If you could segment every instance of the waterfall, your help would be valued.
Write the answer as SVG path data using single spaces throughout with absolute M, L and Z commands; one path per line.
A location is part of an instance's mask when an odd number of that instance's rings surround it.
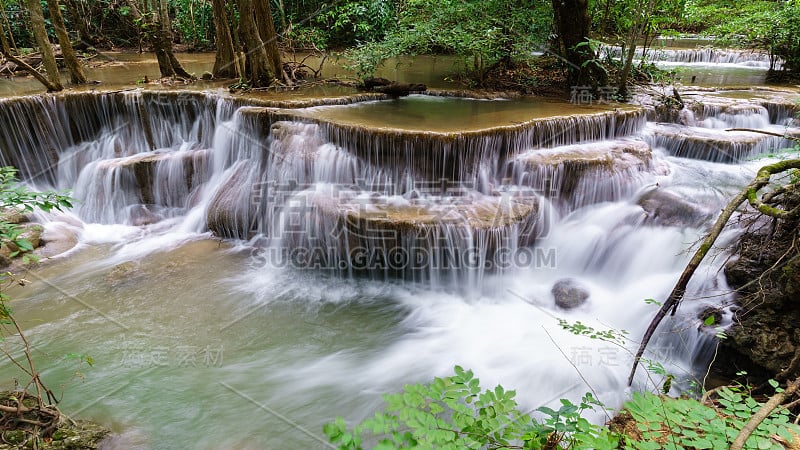
M 384 127 L 337 120 L 337 111 L 367 107 L 377 98 L 373 94 L 345 99 L 271 102 L 210 93 L 140 91 L 46 95 L 0 100 L 0 163 L 19 166 L 23 180 L 38 188 L 71 189 L 78 200 L 73 211 L 41 216 L 47 227 L 68 222 L 81 245 L 54 279 L 61 293 L 75 294 L 82 302 L 54 302 L 51 285 L 36 288 L 33 310 L 48 309 L 57 319 L 44 325 L 55 336 L 42 353 L 56 356 L 76 349 L 51 346 L 79 342 L 104 365 L 85 386 L 86 398 L 106 388 L 111 402 L 125 402 L 135 395 L 146 411 L 113 408 L 113 421 L 145 424 L 135 430 L 162 442 L 177 438 L 206 448 L 220 447 L 220 436 L 238 436 L 227 447 L 308 447 L 293 435 L 261 437 L 265 419 L 261 415 L 221 414 L 227 422 L 192 420 L 193 427 L 164 428 L 162 424 L 187 412 L 180 405 L 203 403 L 197 411 L 241 411 L 242 399 L 220 392 L 219 381 L 254 389 L 246 392 L 312 431 L 343 411 L 354 421 L 373 414 L 383 392 L 450 373 L 455 363 L 476 370 L 486 387 L 498 383 L 517 389 L 520 405 L 531 410 L 566 397 L 576 402 L 590 386 L 604 404 L 617 408 L 625 398 L 631 350 L 563 331 L 557 319 L 628 332 L 634 346 L 656 308 L 644 299 L 665 299 L 690 257 L 689 245 L 699 239 L 732 194 L 748 183 L 759 163 L 746 160 L 787 146 L 786 140 L 754 133 L 725 131 L 736 126 L 792 134 L 793 103 L 774 98 L 694 97 L 684 94 L 687 106 L 674 123 L 647 122 L 644 108 L 584 108 L 556 103 L 550 116 L 492 122 L 464 131 L 430 131 L 392 126 L 392 115 L 376 118 Z M 677 315 L 668 317 L 645 357 L 663 364 L 679 388 L 712 358 L 715 340 L 699 316 L 705 308 L 719 308 L 727 324 L 732 296 L 725 285 L 722 256 L 700 266 Z M 120 363 L 118 343 L 132 343 L 142 348 L 188 347 L 196 350 L 209 344 L 204 339 L 225 340 L 225 365 L 184 370 L 178 365 L 147 370 Z M 584 294 L 583 303 L 568 309 L 558 302 L 555 287 L 567 284 Z M 163 395 L 164 373 L 187 389 Z M 133 380 L 159 388 L 125 391 L 120 380 Z M 120 337 L 120 327 L 97 310 L 144 334 Z M 379 103 L 399 116 L 404 113 L 404 99 Z M 102 400 L 84 411 L 104 418 L 109 414 Z M 737 237 L 734 226 L 718 243 L 722 250 Z M 660 388 L 640 373 L 635 388 Z M 68 395 L 64 411 L 86 406 Z
M 671 48 L 652 48 L 644 49 L 638 46 L 635 51 L 635 59 L 640 60 L 646 57 L 649 61 L 665 63 L 672 63 L 681 65 L 694 64 L 729 64 L 755 68 L 768 69 L 773 63 L 773 58 L 768 54 L 763 52 L 747 50 L 708 48 L 691 48 L 687 49 Z M 604 46 L 601 50 L 601 57 L 622 58 L 622 49 L 618 46 Z M 785 62 L 775 56 L 773 69 L 780 70 Z

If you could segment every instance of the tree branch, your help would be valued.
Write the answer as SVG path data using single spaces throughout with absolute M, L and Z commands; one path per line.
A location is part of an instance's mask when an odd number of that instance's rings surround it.
M 800 159 L 793 159 L 778 162 L 761 168 L 752 182 L 735 196 L 724 209 L 700 246 L 684 270 L 669 296 L 649 324 L 635 357 L 628 379 L 628 385 L 631 385 L 639 362 L 649 342 L 661 322 L 668 312 L 674 315 L 680 302 L 683 298 L 687 286 L 693 275 L 725 227 L 729 219 L 737 209 L 747 199 L 752 204 L 760 204 L 756 196 L 758 191 L 769 183 L 771 175 L 795 168 L 800 168 Z M 783 219 L 794 218 L 800 216 L 800 207 L 787 211 L 761 204 L 757 209 L 764 214 Z

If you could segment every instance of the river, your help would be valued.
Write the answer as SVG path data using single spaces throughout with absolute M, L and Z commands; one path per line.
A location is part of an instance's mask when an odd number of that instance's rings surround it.
M 382 394 L 451 373 L 455 364 L 474 369 L 486 388 L 500 383 L 516 390 L 523 410 L 557 404 L 560 397 L 576 400 L 591 389 L 610 408 L 618 407 L 630 393 L 626 383 L 631 354 L 657 306 L 646 299 L 664 300 L 690 256 L 691 249 L 729 198 L 788 142 L 750 133 L 727 135 L 723 128 L 742 126 L 783 132 L 795 110 L 796 90 L 742 89 L 763 83 L 764 69 L 740 64 L 688 66 L 682 77 L 696 75 L 698 87 L 683 96 L 696 101 L 675 124 L 633 106 L 533 99 L 491 100 L 415 95 L 397 100 L 367 100 L 343 88 L 247 97 L 229 95 L 213 83 L 184 90 L 144 88 L 113 93 L 116 84 L 154 75 L 154 64 L 126 54 L 119 65 L 88 74 L 106 79 L 96 92 L 20 97 L 39 90 L 25 81 L 0 81 L 2 163 L 18 165 L 32 187 L 72 190 L 78 202 L 72 211 L 39 216 L 50 240 L 75 240 L 76 246 L 25 275 L 30 285 L 8 289 L 14 310 L 32 342 L 45 383 L 64 395 L 60 408 L 67 414 L 96 420 L 117 432 L 108 448 L 328 448 L 321 426 L 338 415 L 357 422 L 380 408 Z M 724 326 L 732 300 L 720 270 L 724 256 L 700 268 L 678 315 L 665 322 L 646 356 L 677 376 L 676 389 L 690 389 L 714 354 L 714 331 L 703 328 L 699 312 L 710 306 L 722 309 Z M 437 81 L 453 62 L 420 57 L 403 70 L 409 80 L 447 89 L 453 86 Z M 628 333 L 626 347 L 575 335 L 560 328 L 558 319 Z M 552 286 L 568 278 L 590 294 L 585 304 L 571 310 L 554 305 Z M 664 377 L 641 372 L 633 389 L 654 389 Z M 212 60 L 206 55 L 191 55 L 190 71 L 207 70 Z M 4 381 L 20 375 L 5 360 L 0 366 Z M 64 355 L 91 355 L 92 368 Z M 721 248 L 737 236 L 735 228 L 722 236 Z M 306 107 L 287 107 L 286 101 L 306 102 Z

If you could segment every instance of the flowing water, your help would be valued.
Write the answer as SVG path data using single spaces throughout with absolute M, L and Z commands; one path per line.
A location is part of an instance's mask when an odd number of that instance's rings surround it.
M 656 307 L 644 300 L 665 298 L 689 258 L 688 251 L 730 196 L 749 181 L 762 162 L 749 159 L 787 145 L 785 141 L 751 133 L 726 136 L 724 126 L 784 130 L 795 111 L 792 93 L 716 96 L 684 111 L 676 123 L 666 123 L 642 110 L 616 105 L 581 105 L 537 100 L 483 100 L 412 96 L 404 99 L 351 103 L 343 96 L 332 105 L 285 109 L 285 103 L 232 98 L 220 93 L 136 91 L 21 97 L 0 100 L 0 156 L 37 188 L 71 189 L 78 202 L 73 211 L 40 216 L 51 241 L 75 239 L 78 245 L 27 275 L 30 285 L 12 289 L 13 307 L 32 341 L 43 378 L 54 389 L 64 385 L 63 411 L 110 425 L 118 434 L 110 448 L 327 448 L 320 427 L 337 415 L 360 421 L 381 405 L 381 394 L 450 373 L 456 363 L 475 370 L 486 388 L 499 383 L 516 390 L 523 409 L 530 410 L 593 390 L 603 403 L 616 408 L 625 398 L 630 356 Z M 730 303 L 719 258 L 700 269 L 677 316 L 664 323 L 647 357 L 664 365 L 685 387 L 713 354 L 713 331 L 701 329 L 700 310 Z M 559 327 L 558 319 L 629 332 L 628 349 L 570 334 Z M 569 310 L 555 306 L 551 288 L 563 279 L 572 279 L 591 293 L 585 305 Z M 94 367 L 80 366 L 70 353 L 90 354 Z M 659 382 L 640 373 L 634 388 L 643 389 Z M 4 363 L 2 380 L 20 376 Z M 737 236 L 733 230 L 724 235 L 721 246 Z

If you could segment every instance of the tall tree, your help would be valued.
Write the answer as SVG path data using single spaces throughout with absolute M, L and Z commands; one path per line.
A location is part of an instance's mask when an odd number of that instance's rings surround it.
M 213 69 L 213 76 L 219 78 L 241 78 L 242 74 L 239 72 L 238 63 L 236 59 L 235 49 L 230 28 L 225 0 L 212 0 L 213 14 L 216 38 L 216 50 L 215 61 Z
M 161 77 L 171 77 L 178 76 L 186 78 L 192 78 L 190 74 L 184 70 L 172 51 L 172 38 L 166 0 L 144 0 L 141 11 L 135 0 L 127 0 L 131 15 L 145 30 L 145 35 L 157 57 Z
M 266 40 L 259 34 L 259 22 L 265 18 L 258 18 L 258 12 L 264 10 L 254 3 L 264 0 L 238 0 L 239 10 L 239 31 L 246 56 L 247 77 L 251 87 L 265 87 L 272 84 L 277 74 L 273 69 L 274 62 L 266 50 L 267 45 L 271 43 L 277 46 L 274 36 L 266 36 Z M 264 8 L 269 12 L 269 4 Z
M 572 86 L 587 86 L 595 89 L 606 82 L 606 73 L 595 61 L 596 56 L 589 43 L 589 32 L 591 21 L 589 14 L 589 0 L 552 0 L 554 15 L 554 22 L 559 39 L 561 51 L 568 63 L 568 69 L 569 81 Z
M 267 54 L 272 71 L 276 78 L 282 77 L 283 73 L 280 51 L 277 42 L 277 35 L 275 29 L 269 0 L 253 0 L 256 12 L 255 16 L 257 28 Z M 283 77 L 285 81 L 290 82 L 285 75 Z
M 618 86 L 618 93 L 623 97 L 627 95 L 627 82 L 633 66 L 633 61 L 636 51 L 636 43 L 639 38 L 645 35 L 645 31 L 657 4 L 657 0 L 648 0 L 632 8 L 632 19 L 625 43 L 624 50 L 621 56 L 624 60 L 623 68 L 619 75 Z
M 47 77 L 51 84 L 47 90 L 58 91 L 63 89 L 60 79 L 57 65 L 52 46 L 48 38 L 45 23 L 42 7 L 38 0 L 27 0 L 28 8 L 30 16 L 33 33 L 42 56 L 42 61 L 46 71 Z
M 72 84 L 83 84 L 87 82 L 86 78 L 79 62 L 76 56 L 70 41 L 69 35 L 66 29 L 58 0 L 47 0 L 48 9 L 50 14 L 51 21 L 55 30 L 57 38 L 58 39 L 65 65 L 70 73 Z

